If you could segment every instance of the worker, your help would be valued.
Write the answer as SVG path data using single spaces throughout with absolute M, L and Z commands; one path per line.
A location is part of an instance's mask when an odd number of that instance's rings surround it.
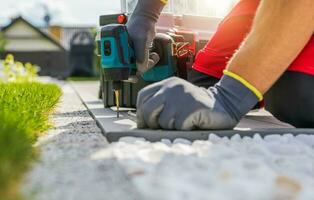
M 137 106 L 137 118 L 138 128 L 189 130 L 200 129 L 233 129 L 243 117 L 259 102 L 265 100 L 266 108 L 275 116 L 281 120 L 297 127 L 314 127 L 314 35 L 314 0 L 241 0 L 220 24 L 216 33 L 204 48 L 198 53 L 192 70 L 189 74 L 189 82 L 178 78 L 172 78 L 150 85 L 139 92 Z M 155 24 L 167 0 L 139 0 L 127 26 L 130 36 L 134 43 L 139 73 L 143 73 L 149 69 L 149 47 L 155 35 Z

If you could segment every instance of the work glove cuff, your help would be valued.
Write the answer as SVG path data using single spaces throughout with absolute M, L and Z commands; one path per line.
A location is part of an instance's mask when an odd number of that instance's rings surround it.
M 217 83 L 215 87 L 216 99 L 219 100 L 226 112 L 228 112 L 235 120 L 240 121 L 259 101 L 259 99 L 257 95 L 253 92 L 251 88 L 244 84 L 240 81 L 235 78 L 228 75 L 224 75 L 220 81 L 221 82 Z

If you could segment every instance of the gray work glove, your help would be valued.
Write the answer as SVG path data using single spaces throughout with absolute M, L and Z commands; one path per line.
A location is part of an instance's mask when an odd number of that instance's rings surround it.
M 208 89 L 198 87 L 184 80 L 174 77 L 149 86 L 139 92 L 137 106 L 137 118 L 138 128 L 143 128 L 177 130 L 192 130 L 199 129 L 212 130 L 231 129 L 235 127 L 243 116 L 253 108 L 258 101 L 258 97 L 240 82 L 230 77 L 225 75 L 217 85 Z
M 164 6 L 164 4 L 159 0 L 138 0 L 136 7 L 129 20 L 127 24 L 127 28 L 131 39 L 134 45 L 134 49 L 136 58 L 136 62 L 138 73 L 138 75 L 141 75 L 147 71 L 155 65 L 159 60 L 157 53 L 152 56 L 149 55 L 149 49 L 151 45 L 156 34 L 155 29 L 155 25 Z

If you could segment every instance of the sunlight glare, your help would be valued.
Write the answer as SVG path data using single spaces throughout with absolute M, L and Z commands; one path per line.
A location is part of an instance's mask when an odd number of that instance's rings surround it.
M 216 16 L 221 16 L 219 17 L 226 15 L 229 10 L 230 10 L 237 0 L 199 0 L 200 5 L 205 7 L 211 10 L 214 10 Z

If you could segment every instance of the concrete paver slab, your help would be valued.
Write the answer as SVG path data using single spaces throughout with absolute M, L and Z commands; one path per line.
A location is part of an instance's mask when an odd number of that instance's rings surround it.
M 279 121 L 266 111 L 253 112 L 247 115 L 234 130 L 195 131 L 175 131 L 153 130 L 142 130 L 136 129 L 136 119 L 134 116 L 127 113 L 121 113 L 121 118 L 116 118 L 116 113 L 110 109 L 104 109 L 103 106 L 102 101 L 97 98 L 98 86 L 99 86 L 97 82 L 82 83 L 72 83 L 72 85 L 78 93 L 87 108 L 96 121 L 98 125 L 102 130 L 107 139 L 111 142 L 117 141 L 122 137 L 132 136 L 133 137 L 140 137 L 152 142 L 160 141 L 162 139 L 168 139 L 172 141 L 178 138 L 183 138 L 191 141 L 200 140 L 207 140 L 210 134 L 215 134 L 222 137 L 231 137 L 235 134 L 238 134 L 242 137 L 249 136 L 251 137 L 258 133 L 263 137 L 272 134 L 280 134 L 280 135 L 289 133 L 294 135 L 303 134 L 314 134 L 314 129 L 297 129 L 290 125 Z

